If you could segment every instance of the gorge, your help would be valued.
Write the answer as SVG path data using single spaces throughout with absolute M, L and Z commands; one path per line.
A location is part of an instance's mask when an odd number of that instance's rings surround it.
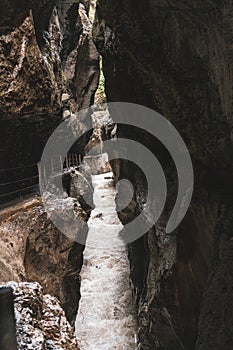
M 233 50 L 232 46 L 233 26 L 233 5 L 231 0 L 218 1 L 212 0 L 123 0 L 74 0 L 1 0 L 0 5 L 0 55 L 1 59 L 0 176 L 0 241 L 1 285 L 11 284 L 14 291 L 18 349 L 116 349 L 159 350 L 231 350 L 233 342 L 232 290 L 233 286 L 233 243 L 232 162 Z M 99 144 L 98 135 L 91 130 L 91 115 L 95 108 L 90 109 L 91 113 L 81 113 L 84 109 L 106 100 L 110 102 L 127 102 L 145 106 L 158 112 L 173 124 L 187 145 L 194 169 L 194 191 L 190 207 L 182 222 L 173 232 L 167 233 L 165 228 L 174 205 L 179 184 L 175 164 L 166 148 L 150 134 L 141 129 L 114 123 L 114 119 L 99 130 L 103 141 L 118 138 L 134 140 L 148 148 L 159 161 L 165 174 L 168 189 L 165 208 L 158 222 L 143 236 L 125 247 L 121 265 L 110 271 L 107 264 L 112 262 L 110 252 L 106 261 L 101 260 L 101 250 L 94 251 L 61 233 L 51 221 L 40 198 L 38 164 L 48 138 L 63 120 L 77 120 L 78 130 L 84 135 L 72 148 L 71 153 L 83 158 L 92 144 Z M 91 186 L 75 185 L 76 168 L 69 173 L 68 194 L 51 206 L 51 216 L 57 210 L 78 217 L 83 217 L 82 225 L 76 228 L 76 235 L 87 235 L 94 215 L 102 213 L 83 202 L 83 196 L 93 197 L 91 178 L 93 174 L 90 164 L 86 164 L 80 171 Z M 133 197 L 128 206 L 118 211 L 118 226 L 126 225 L 137 217 L 142 210 L 147 194 L 147 185 L 141 170 L 131 162 L 117 158 L 110 162 L 117 191 L 124 191 L 122 179 L 130 181 L 134 189 Z M 101 283 L 98 274 L 104 271 L 106 275 L 103 283 L 107 284 L 108 275 L 115 271 L 111 280 L 113 295 L 108 291 L 119 318 L 111 323 L 115 339 L 104 344 L 94 343 L 100 340 L 98 335 L 90 339 L 92 316 L 103 333 L 111 332 L 105 319 L 91 313 L 104 311 L 105 297 L 96 309 L 91 307 L 97 286 Z M 105 233 L 103 220 L 97 217 L 94 232 Z M 122 288 L 127 297 L 120 301 L 117 287 Z M 82 312 L 85 323 L 79 322 L 78 309 Z M 121 318 L 118 313 L 121 308 L 128 315 Z M 97 105 L 97 115 L 103 113 L 103 108 Z M 85 303 L 85 293 L 89 293 L 90 301 Z M 98 258 L 104 267 L 98 268 Z

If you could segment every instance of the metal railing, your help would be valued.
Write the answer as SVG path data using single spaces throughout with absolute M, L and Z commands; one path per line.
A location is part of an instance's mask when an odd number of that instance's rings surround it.
M 18 197 L 19 198 L 29 194 L 36 194 L 39 190 L 39 179 L 41 172 L 46 180 L 47 180 L 49 176 L 46 172 L 46 170 L 40 168 L 40 163 L 35 163 L 6 169 L 0 169 L 0 176 L 2 173 L 6 179 L 11 173 L 30 168 L 37 174 L 32 176 L 19 179 L 8 181 L 0 182 L 0 204 L 4 203 L 4 204 Z M 73 168 L 77 169 L 80 165 L 82 161 L 82 157 L 80 154 L 70 153 L 66 155 L 64 162 L 60 156 L 58 161 L 51 159 L 50 161 L 51 167 L 49 173 L 51 176 L 61 174 Z

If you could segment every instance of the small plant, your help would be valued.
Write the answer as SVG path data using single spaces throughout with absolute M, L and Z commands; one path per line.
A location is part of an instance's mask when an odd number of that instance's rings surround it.
M 98 88 L 95 95 L 95 104 L 98 105 L 106 103 L 105 85 L 105 78 L 103 72 L 102 66 L 103 66 L 102 62 L 102 58 L 100 55 L 100 72 L 99 83 Z

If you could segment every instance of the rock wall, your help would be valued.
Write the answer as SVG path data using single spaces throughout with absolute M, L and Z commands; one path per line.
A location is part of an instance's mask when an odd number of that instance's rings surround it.
M 64 313 L 57 299 L 47 294 L 43 294 L 43 290 L 38 283 L 22 283 L 10 282 L 3 286 L 11 287 L 13 289 L 17 342 L 17 349 L 21 350 L 28 349 L 47 350 L 51 349 L 70 350 L 79 350 L 76 337 L 73 334 L 73 330 L 66 318 Z
M 57 12 L 51 8 L 48 12 L 47 16 L 48 21 L 47 26 L 40 29 L 37 21 L 33 19 L 32 11 L 28 12 L 25 16 L 21 24 L 5 34 L 1 35 L 1 73 L 3 78 L 1 85 L 2 94 L 1 95 L 1 119 L 6 118 L 19 117 L 26 114 L 55 114 L 59 111 L 61 104 L 62 74 L 59 53 L 59 48 L 61 40 L 61 36 L 57 19 Z M 44 36 L 45 38 L 47 33 L 47 42 L 44 42 L 44 46 L 37 44 L 37 38 L 41 33 L 43 29 Z M 37 27 L 33 26 L 35 22 Z M 38 9 L 40 8 L 37 3 Z
M 0 183 L 6 183 L 20 180 L 37 175 L 36 164 L 40 159 L 45 144 L 50 135 L 63 118 L 71 116 L 79 119 L 80 129 L 85 130 L 85 126 L 90 126 L 90 117 L 85 114 L 78 116 L 78 109 L 89 107 L 94 100 L 95 91 L 98 87 L 99 69 L 99 57 L 92 40 L 91 33 L 92 23 L 88 17 L 89 1 L 52 1 L 32 0 L 28 2 L 11 0 L 1 2 L 0 7 L 1 16 L 0 21 L 0 58 L 1 86 L 0 105 L 1 110 L 0 125 L 0 162 L 3 170 L 0 174 Z M 18 182 L 1 188 L 3 194 L 17 190 L 38 183 L 38 179 L 29 183 Z M 9 201 L 9 196 L 0 197 L 1 202 Z M 84 145 L 79 146 L 80 154 Z M 15 168 L 20 169 L 14 172 Z
M 30 281 L 32 282 L 36 281 L 40 283 L 45 293 L 55 296 L 59 299 L 69 321 L 73 325 L 76 317 L 80 295 L 80 278 L 79 274 L 82 266 L 84 246 L 77 243 L 63 234 L 53 225 L 43 207 L 41 202 L 38 198 L 37 200 L 28 201 L 24 204 L 18 204 L 16 208 L 6 209 L 1 216 L 0 232 L 1 242 L 1 250 L 0 254 L 1 262 L 1 270 L 0 279 L 1 283 L 5 283 L 11 280 L 18 282 Z M 87 226 L 86 222 L 88 216 L 77 203 L 75 208 L 75 200 L 67 197 L 61 202 L 51 205 L 51 214 L 56 211 L 63 210 L 63 213 L 70 209 L 74 208 L 73 215 L 77 215 L 83 219 L 83 225 L 77 228 L 73 228 L 73 234 L 87 234 Z
M 27 2 L 19 2 L 12 0 L 8 2 L 4 1 L 1 4 L 0 40 L 1 54 L 1 73 L 3 78 L 1 84 L 1 119 L 10 118 L 30 114 L 56 114 L 62 108 L 62 93 L 66 91 L 73 77 L 72 93 L 79 107 L 84 106 L 81 100 L 85 99 L 85 108 L 89 107 L 98 84 L 99 66 L 98 53 L 95 49 L 90 32 L 92 27 L 92 23 L 88 16 L 89 5 L 88 1 L 83 4 L 80 0 L 72 1 L 49 1 L 34 0 Z M 79 92 L 77 99 L 76 94 L 81 82 L 86 94 Z M 88 95 L 88 88 L 91 92 Z M 91 73 L 88 71 L 92 67 Z
M 0 121 L 0 204 L 5 204 L 21 195 L 38 192 L 38 174 L 37 165 L 47 140 L 58 124 L 65 118 L 70 116 L 74 119 L 78 119 L 78 127 L 84 132 L 90 124 L 90 115 L 78 114 L 80 108 L 89 107 L 93 100 L 98 85 L 99 69 L 99 55 L 94 46 L 91 35 L 92 23 L 88 17 L 89 1 L 32 0 L 28 1 L 1 1 L 0 8 L 0 59 L 1 84 L 0 105 L 1 112 Z M 0 280 L 5 283 L 11 279 L 19 282 L 27 280 L 40 282 L 45 292 L 56 296 L 60 301 L 70 323 L 74 324 L 79 300 L 79 274 L 82 264 L 82 252 L 84 247 L 60 233 L 52 224 L 40 203 L 19 206 L 15 212 L 11 207 L 10 213 L 6 210 L 1 222 L 1 264 L 3 268 L 0 275 Z M 87 227 L 86 223 L 88 215 L 80 206 L 79 202 L 64 197 L 64 203 L 51 203 L 52 209 L 65 210 L 71 207 L 73 215 L 83 216 L 83 225 L 75 229 L 75 233 L 83 231 L 86 235 Z M 75 151 L 82 153 L 86 140 L 82 140 Z
M 137 140 L 152 150 L 162 164 L 167 178 L 168 188 L 168 198 L 165 210 L 157 226 L 141 239 L 129 245 L 129 256 L 131 264 L 131 277 L 138 308 L 139 332 L 139 349 L 199 349 L 231 349 L 232 340 L 232 313 L 229 309 L 232 285 L 232 267 L 233 245 L 231 229 L 233 214 L 233 205 L 229 194 L 232 189 L 232 135 L 232 73 L 233 69 L 231 37 L 233 29 L 232 24 L 233 9 L 231 1 L 183 1 L 163 0 L 129 1 L 99 0 L 94 30 L 95 41 L 103 58 L 103 66 L 106 82 L 106 93 L 108 101 L 120 101 L 138 103 L 149 107 L 159 112 L 173 123 L 185 141 L 190 152 L 194 168 L 195 182 L 194 194 L 190 208 L 184 220 L 173 234 L 167 236 L 164 231 L 177 190 L 177 175 L 172 161 L 163 146 L 144 133 L 131 128 L 118 127 L 118 135 Z M 135 196 L 129 207 L 119 215 L 123 223 L 128 222 L 140 213 L 146 194 L 146 186 L 141 172 L 130 164 L 119 160 L 113 164 L 117 178 L 127 178 L 135 184 Z
M 79 109 L 85 109 L 94 104 L 94 99 L 96 90 L 97 90 L 99 78 L 99 54 L 93 41 L 92 36 L 92 28 L 93 24 L 92 20 L 88 16 L 87 10 L 84 5 L 80 3 L 79 5 L 78 12 L 82 26 L 82 33 L 80 37 L 78 45 L 72 50 L 67 59 L 65 67 L 65 74 L 67 78 L 70 90 L 71 90 Z

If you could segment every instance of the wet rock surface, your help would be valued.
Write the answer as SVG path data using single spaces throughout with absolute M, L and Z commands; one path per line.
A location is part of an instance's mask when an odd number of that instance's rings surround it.
M 19 7 L 17 1 L 1 2 L 0 7 L 1 16 L 0 21 L 0 51 L 1 63 L 0 68 L 2 80 L 0 86 L 1 90 L 0 101 L 1 112 L 0 125 L 1 142 L 0 147 L 0 159 L 2 167 L 8 171 L 0 173 L 0 182 L 10 182 L 37 175 L 36 163 L 40 160 L 42 152 L 47 140 L 58 124 L 65 118 L 71 117 L 79 121 L 79 129 L 83 133 L 91 126 L 90 117 L 85 114 L 78 114 L 78 110 L 89 107 L 94 100 L 94 95 L 98 85 L 99 69 L 99 55 L 93 42 L 91 33 L 92 23 L 88 16 L 89 2 L 73 1 L 48 1 L 33 0 L 29 2 L 20 2 Z M 25 185 L 21 182 L 3 189 L 3 193 L 14 192 L 19 189 L 38 183 L 38 179 Z M 82 152 L 86 140 L 78 146 L 78 152 Z M 21 172 L 14 172 L 8 170 L 19 166 Z M 10 197 L 6 196 L 1 201 L 8 201 Z M 32 148 L 27 148 L 30 143 Z
M 26 194 L 38 195 L 38 174 L 37 163 L 40 159 L 44 147 L 50 135 L 62 120 L 69 117 L 78 120 L 76 132 L 85 132 L 90 125 L 90 118 L 85 114 L 77 114 L 80 108 L 89 106 L 94 99 L 94 94 L 98 84 L 99 68 L 99 55 L 93 43 L 91 33 L 92 23 L 88 16 L 89 1 L 53 1 L 47 0 L 15 1 L 1 1 L 0 8 L 0 54 L 1 62 L 0 105 L 1 109 L 0 126 L 0 161 L 1 165 L 0 180 L 0 203 L 5 205 L 11 200 Z M 41 291 L 31 291 L 28 284 L 23 293 L 32 295 L 41 307 L 43 302 L 47 318 L 38 321 L 43 331 L 37 327 L 31 329 L 28 321 L 34 322 L 33 316 L 29 310 L 20 320 L 20 326 L 22 349 L 76 349 L 77 345 L 71 338 L 71 333 L 64 319 L 64 311 L 70 323 L 74 324 L 80 296 L 79 290 L 80 284 L 79 274 L 82 264 L 82 254 L 84 246 L 73 241 L 80 234 L 86 235 L 88 214 L 79 202 L 79 198 L 67 198 L 66 194 L 59 202 L 52 193 L 47 193 L 46 199 L 50 206 L 50 216 L 45 211 L 39 198 L 31 204 L 16 206 L 15 210 L 11 207 L 1 218 L 0 230 L 1 242 L 0 246 L 1 264 L 0 282 L 12 280 L 19 282 L 26 281 L 38 281 L 45 292 L 54 296 L 48 297 L 42 296 Z M 71 237 L 64 236 L 52 223 L 51 217 L 60 214 L 64 215 Z M 73 227 L 68 223 L 76 217 L 82 218 L 79 227 Z M 76 151 L 81 154 L 86 142 L 82 140 Z M 60 309 L 55 297 L 58 298 L 64 310 Z M 25 332 L 29 329 L 31 333 L 27 337 Z M 46 331 L 51 334 L 46 338 Z M 29 337 L 34 338 L 31 344 Z M 53 306 L 54 310 L 49 314 Z
M 90 169 L 92 175 L 102 174 L 104 173 L 111 172 L 111 167 L 108 161 L 108 156 L 105 152 L 104 145 L 104 140 L 111 139 L 112 135 L 111 136 L 111 131 L 114 127 L 113 122 L 110 116 L 105 104 L 101 104 L 100 106 L 95 106 L 95 109 L 101 109 L 93 111 L 92 118 L 93 132 L 88 143 L 85 148 L 86 155 L 85 156 L 85 161 L 88 165 Z
M 98 84 L 99 66 L 99 55 L 92 40 L 92 21 L 88 18 L 89 3 L 83 4 L 79 1 L 45 1 L 33 0 L 27 3 L 22 1 L 19 8 L 16 1 L 1 2 L 1 14 L 8 13 L 7 17 L 2 16 L 0 24 L 1 74 L 3 78 L 1 84 L 2 95 L 0 100 L 2 113 L 1 118 L 19 117 L 26 114 L 42 114 L 58 112 L 62 106 L 62 93 L 71 87 L 70 91 L 79 107 L 87 108 L 94 99 L 94 94 Z M 72 78 L 76 79 L 70 87 Z
M 137 347 L 135 339 L 135 335 L 137 327 L 135 306 L 129 284 L 129 262 L 127 256 L 127 250 L 125 246 L 120 246 L 122 242 L 119 236 L 119 232 L 122 228 L 122 224 L 117 216 L 114 199 L 115 195 L 115 191 L 111 173 L 96 175 L 91 177 L 94 189 L 94 199 L 95 207 L 88 222 L 89 230 L 84 255 L 84 261 L 81 273 L 82 282 L 81 285 L 81 299 L 76 321 L 76 333 L 79 340 L 79 344 L 82 350 L 93 350 L 97 349 L 106 350 L 112 349 L 123 350 L 133 350 Z
M 74 336 L 72 328 L 67 320 L 64 312 L 60 305 L 59 301 L 54 297 L 48 294 L 43 294 L 43 288 L 37 283 L 23 283 L 9 282 L 3 286 L 11 287 L 13 290 L 16 325 L 17 339 L 17 348 L 20 350 L 28 349 L 35 350 L 50 350 L 54 349 L 65 350 L 70 350 L 79 349 L 76 337 Z
M 87 226 L 85 220 L 87 220 L 87 214 L 80 208 L 79 210 L 74 206 L 75 200 L 70 198 L 65 198 L 63 203 L 51 200 L 51 215 L 55 210 L 57 214 L 60 209 L 62 213 L 67 215 L 67 220 L 70 220 L 70 213 L 79 217 L 82 215 L 83 225 L 78 228 L 73 228 L 70 238 L 61 233 L 52 223 L 40 201 L 26 207 L 18 208 L 16 213 L 9 213 L 9 217 L 3 218 L 0 226 L 1 244 L 1 267 L 0 282 L 6 282 L 13 279 L 18 282 L 25 281 L 36 281 L 40 283 L 43 288 L 44 292 L 55 296 L 59 299 L 69 321 L 73 325 L 75 320 L 80 296 L 80 279 L 79 274 L 81 269 L 83 258 L 82 254 L 84 246 L 79 244 L 74 241 L 74 234 L 86 234 L 87 230 Z
M 55 11 L 51 11 L 47 30 L 48 36 L 51 40 L 47 42 L 46 50 L 41 51 L 38 45 L 36 35 L 32 13 L 28 15 L 20 26 L 9 33 L 1 36 L 0 42 L 1 52 L 1 74 L 2 78 L 1 87 L 2 92 L 0 101 L 1 105 L 1 118 L 16 118 L 23 114 L 32 114 L 32 112 L 39 114 L 55 113 L 59 111 L 61 104 L 61 92 L 63 83 L 60 58 L 59 55 L 59 47 L 61 39 L 61 35 L 56 20 L 57 16 Z
M 87 108 L 94 103 L 95 92 L 96 92 L 98 86 L 99 72 L 99 54 L 93 41 L 92 35 L 92 31 L 93 21 L 89 18 L 87 8 L 80 2 L 78 7 L 78 11 L 79 19 L 82 25 L 82 32 L 81 30 L 79 41 L 77 45 L 70 53 L 67 58 L 65 69 L 65 73 L 68 85 L 71 91 L 78 106 L 78 109 L 83 109 Z
M 95 41 L 103 57 L 103 64 L 106 82 L 106 93 L 108 101 L 121 101 L 137 103 L 147 106 L 159 112 L 173 123 L 185 141 L 190 152 L 194 168 L 195 184 L 194 194 L 188 214 L 173 235 L 167 235 L 164 230 L 175 199 L 177 188 L 176 171 L 172 162 L 163 146 L 144 133 L 129 127 L 118 125 L 118 136 L 134 139 L 149 148 L 156 156 L 162 165 L 167 178 L 168 190 L 168 197 L 164 213 L 157 226 L 141 239 L 129 245 L 129 256 L 131 263 L 131 277 L 138 306 L 139 333 L 140 349 L 194 349 L 217 350 L 223 347 L 230 350 L 233 339 L 229 320 L 233 318 L 232 311 L 227 313 L 228 319 L 224 318 L 232 289 L 232 234 L 230 228 L 233 221 L 233 207 L 230 195 L 232 178 L 232 143 L 231 138 L 232 116 L 232 47 L 230 38 L 232 31 L 232 5 L 230 0 L 223 3 L 204 1 L 124 1 L 120 2 L 100 0 L 97 7 L 97 15 L 94 31 Z M 135 192 L 133 200 L 127 208 L 120 213 L 120 218 L 124 224 L 129 222 L 140 213 L 146 198 L 146 185 L 142 173 L 131 164 L 120 160 L 111 164 L 118 179 L 127 178 L 134 184 Z

